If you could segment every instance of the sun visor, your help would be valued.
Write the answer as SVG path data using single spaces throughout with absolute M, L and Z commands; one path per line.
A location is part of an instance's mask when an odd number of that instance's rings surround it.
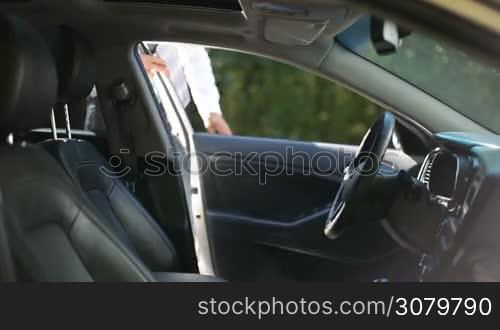
M 270 42 L 280 44 L 292 46 L 305 46 L 309 45 L 322 35 L 331 38 L 344 30 L 351 25 L 361 15 L 343 6 L 316 6 L 305 4 L 293 4 L 271 0 L 242 0 L 241 3 L 244 9 L 245 15 L 250 16 L 259 17 L 264 39 Z
M 271 42 L 281 44 L 294 46 L 297 45 L 306 46 L 310 44 L 320 36 L 327 26 L 328 22 L 314 22 L 294 20 L 272 17 L 270 17 L 265 19 L 264 28 L 264 39 Z

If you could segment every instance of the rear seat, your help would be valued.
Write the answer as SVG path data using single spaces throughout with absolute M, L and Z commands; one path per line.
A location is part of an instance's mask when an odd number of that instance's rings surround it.
M 72 139 L 58 139 L 41 142 L 43 146 L 59 161 L 72 179 L 102 215 L 108 228 L 152 271 L 154 276 L 160 281 L 193 281 L 204 282 L 221 280 L 215 277 L 192 274 L 172 273 L 178 270 L 177 254 L 174 246 L 155 220 L 128 189 L 121 179 L 108 175 L 101 169 L 107 169 L 109 174 L 114 172 L 107 161 L 92 144 L 85 141 Z M 63 28 L 49 38 L 57 65 L 60 79 L 59 90 L 59 102 L 64 103 L 77 102 L 88 96 L 95 82 L 93 70 L 94 66 L 90 49 L 84 40 L 67 28 Z

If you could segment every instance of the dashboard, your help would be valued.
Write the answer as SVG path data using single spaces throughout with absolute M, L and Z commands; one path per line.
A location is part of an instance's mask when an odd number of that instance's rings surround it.
M 449 206 L 453 204 L 460 208 L 463 204 L 469 188 L 468 183 L 474 169 L 474 162 L 472 157 L 468 154 L 458 153 L 441 148 L 438 148 L 427 155 L 421 168 L 417 179 L 425 185 L 429 193 L 430 199 L 440 202 L 444 205 Z
M 421 280 L 471 280 L 489 278 L 499 279 L 500 255 L 500 137 L 495 135 L 479 135 L 464 133 L 442 133 L 434 136 L 438 146 L 426 156 L 416 177 L 423 192 L 420 203 L 415 203 L 411 206 L 416 215 L 405 215 L 400 228 L 407 231 L 407 237 L 418 235 L 426 236 L 426 240 L 413 240 L 421 243 L 419 249 L 421 256 L 420 260 Z

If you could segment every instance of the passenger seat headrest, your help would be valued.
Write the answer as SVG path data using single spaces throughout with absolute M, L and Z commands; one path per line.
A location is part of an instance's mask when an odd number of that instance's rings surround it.
M 21 133 L 34 128 L 43 127 L 47 125 L 51 109 L 56 101 L 58 80 L 55 65 L 49 49 L 40 34 L 31 26 L 19 18 L 0 14 L 0 43 L 2 51 L 0 63 L 0 135 L 4 137 L 11 133 Z
M 80 101 L 89 95 L 95 83 L 96 71 L 93 52 L 88 42 L 74 30 L 66 26 L 60 26 L 46 34 L 54 59 L 55 59 L 59 82 L 58 89 L 58 102 L 66 104 Z

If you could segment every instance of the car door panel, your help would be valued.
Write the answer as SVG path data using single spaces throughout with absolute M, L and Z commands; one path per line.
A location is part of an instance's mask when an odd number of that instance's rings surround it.
M 344 279 L 359 272 L 360 267 L 371 271 L 365 273 L 368 278 L 377 269 L 372 266 L 380 259 L 394 254 L 398 249 L 378 223 L 362 228 L 354 228 L 335 241 L 328 240 L 323 234 L 323 227 L 332 201 L 339 186 L 344 168 L 355 154 L 357 147 L 353 146 L 250 137 L 224 136 L 196 133 L 193 137 L 200 159 L 203 163 L 201 176 L 206 198 L 206 218 L 214 263 L 218 275 L 230 280 L 254 280 L 260 278 L 274 278 L 300 280 Z M 314 272 L 315 266 L 323 271 Z

